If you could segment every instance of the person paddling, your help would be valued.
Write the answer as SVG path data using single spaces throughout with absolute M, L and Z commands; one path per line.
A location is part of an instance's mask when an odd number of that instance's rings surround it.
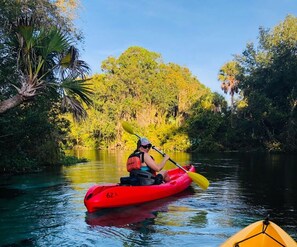
M 168 182 L 170 181 L 170 177 L 167 172 L 168 171 L 162 170 L 164 167 L 167 161 L 170 157 L 167 155 L 165 155 L 162 161 L 158 164 L 155 161 L 153 157 L 149 155 L 149 152 L 152 146 L 151 142 L 146 138 L 143 137 L 138 140 L 136 149 L 129 157 L 127 163 L 127 169 L 130 173 L 130 175 L 134 173 L 137 175 L 138 171 L 148 172 L 152 174 L 152 175 L 160 180 L 160 176 L 162 176 L 161 181 Z M 157 174 L 158 171 L 158 176 Z

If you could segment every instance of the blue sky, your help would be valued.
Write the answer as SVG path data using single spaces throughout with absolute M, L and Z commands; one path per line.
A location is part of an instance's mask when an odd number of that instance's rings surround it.
M 218 72 L 221 66 L 232 59 L 234 54 L 240 54 L 249 42 L 257 43 L 257 39 L 259 32 L 259 27 L 272 28 L 284 20 L 289 13 L 297 17 L 297 0 L 174 0 L 81 0 L 82 7 L 79 12 L 79 18 L 76 23 L 82 31 L 85 38 L 81 53 L 82 57 L 92 68 L 92 73 L 101 73 L 101 63 L 109 56 L 117 57 L 131 46 L 140 46 L 161 55 L 165 63 L 172 62 L 188 68 L 197 79 L 212 90 L 221 94 L 220 84 L 217 79 Z

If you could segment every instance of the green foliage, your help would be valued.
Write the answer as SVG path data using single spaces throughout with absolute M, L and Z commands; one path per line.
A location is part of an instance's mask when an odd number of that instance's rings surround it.
M 62 164 L 67 166 L 72 165 L 79 163 L 84 163 L 89 161 L 85 158 L 78 158 L 75 156 L 66 156 L 62 158 L 60 162 Z
M 212 151 L 221 151 L 224 149 L 221 143 L 223 138 L 221 136 L 224 132 L 220 130 L 224 128 L 224 116 L 221 111 L 217 112 L 210 108 L 208 109 L 204 106 L 211 105 L 215 105 L 213 102 L 217 103 L 218 99 L 218 95 L 213 95 L 211 98 L 207 97 L 197 101 L 195 105 L 193 105 L 191 117 L 188 119 L 185 127 L 187 130 L 188 135 L 190 139 L 191 145 L 189 149 L 190 150 L 209 152 Z M 208 101 L 211 104 L 204 104 Z M 223 101 L 222 104 L 226 104 Z
M 256 50 L 253 45 L 249 44 L 243 54 L 237 58 L 242 70 L 238 77 L 240 81 L 239 86 L 247 106 L 239 110 L 238 115 L 245 124 L 249 126 L 248 133 L 251 139 L 258 139 L 262 147 L 269 151 L 296 151 L 297 147 L 296 109 L 297 101 L 297 69 L 296 71 L 297 61 L 296 51 L 297 43 L 297 18 L 289 15 L 284 21 L 278 25 L 272 30 L 260 30 L 260 42 L 259 46 Z
M 165 148 L 177 150 L 184 150 L 189 148 L 189 141 L 186 132 L 180 132 L 178 129 L 189 115 L 193 104 L 202 97 L 208 99 L 207 95 L 212 95 L 209 89 L 200 83 L 191 73 L 188 69 L 175 64 L 164 64 L 159 54 L 152 52 L 140 47 L 130 47 L 117 58 L 111 57 L 107 58 L 102 64 L 103 74 L 95 75 L 90 81 L 93 85 L 94 93 L 92 97 L 93 104 L 93 108 L 88 110 L 89 120 L 81 124 L 73 125 L 70 139 L 75 140 L 77 135 L 79 135 L 79 143 L 74 144 L 90 148 L 111 148 L 127 146 L 128 140 L 122 137 L 123 131 L 121 127 L 120 122 L 124 120 L 135 123 L 135 127 L 141 135 L 146 136 L 156 145 L 164 145 Z M 212 102 L 206 107 L 213 108 Z M 204 104 L 211 101 L 203 100 Z
M 77 41 L 77 37 L 72 28 L 72 23 L 59 13 L 52 1 L 45 0 L 35 1 L 31 0 L 25 1 L 12 0 L 12 1 L 1 0 L 0 17 L 0 89 L 1 93 L 0 100 L 1 111 L 0 126 L 0 151 L 1 155 L 0 166 L 0 171 L 28 171 L 37 170 L 41 167 L 58 164 L 64 155 L 60 145 L 67 142 L 63 139 L 69 130 L 69 121 L 59 117 L 61 106 L 60 101 L 63 95 L 66 100 L 63 105 L 72 106 L 77 109 L 82 109 L 77 99 L 81 98 L 87 104 L 91 103 L 88 97 L 90 92 L 83 80 L 75 80 L 79 76 L 83 79 L 88 67 L 84 62 L 78 59 L 79 55 L 77 50 L 72 46 L 72 42 Z M 9 103 L 13 102 L 13 108 Z
M 0 57 L 10 57 L 2 62 L 4 69 L 4 73 L 7 75 L 5 67 L 14 66 L 12 72 L 16 78 L 12 83 L 9 76 L 1 78 L 0 84 L 7 93 L 0 102 L 0 114 L 1 114 L 34 98 L 41 93 L 48 93 L 47 89 L 50 89 L 61 97 L 63 104 L 63 110 L 72 112 L 77 119 L 82 118 L 86 116 L 85 111 L 80 102 L 80 100 L 88 105 L 91 103 L 88 95 L 91 93 L 85 82 L 85 76 L 89 71 L 88 65 L 83 61 L 79 59 L 79 51 L 73 46 L 74 42 L 73 35 L 64 29 L 56 25 L 48 26 L 48 23 L 44 23 L 40 20 L 39 12 L 34 12 L 35 8 L 26 6 L 27 3 L 23 3 L 18 8 L 19 16 L 13 16 L 4 11 L 7 16 L 1 16 L 5 21 L 0 31 L 3 36 L 0 40 L 1 46 Z M 54 22 L 51 18 L 53 17 L 50 12 L 44 14 L 49 20 Z M 48 1 L 44 0 L 39 2 L 43 7 L 47 7 Z M 14 6 L 6 6 L 10 9 Z M 58 23 L 59 19 L 54 20 Z
M 21 109 L 15 109 L 5 114 L 5 117 L 0 118 L 0 127 L 1 133 L 6 133 L 0 136 L 0 145 L 1 155 L 0 166 L 2 170 L 10 171 L 26 169 L 26 167 L 30 170 L 35 170 L 45 166 L 58 164 L 60 159 L 63 155 L 59 145 L 63 140 L 65 134 L 68 130 L 68 122 L 63 119 L 57 118 L 58 108 L 52 108 L 48 99 L 44 97 L 40 97 L 37 101 L 31 102 L 31 106 L 25 106 Z
M 83 75 L 89 69 L 83 61 L 78 60 L 78 51 L 72 46 L 60 47 L 59 39 L 69 37 L 59 36 L 59 32 L 70 30 L 70 25 L 62 25 L 68 21 L 60 16 L 48 0 L 36 1 L 1 1 L 0 23 L 8 23 L 17 18 L 24 8 L 32 10 L 36 18 L 37 29 L 29 29 L 30 25 L 23 30 L 18 30 L 22 36 L 24 47 L 33 48 L 30 58 L 26 57 L 26 49 L 12 49 L 8 41 L 15 41 L 15 32 L 3 25 L 0 29 L 0 88 L 1 92 L 0 101 L 8 99 L 15 94 L 18 85 L 22 84 L 22 75 L 27 74 L 38 88 L 39 82 L 44 80 L 50 87 L 42 88 L 42 93 L 2 115 L 0 119 L 0 148 L 1 154 L 0 171 L 33 171 L 49 165 L 74 163 L 83 161 L 66 156 L 61 148 L 89 148 L 104 149 L 126 148 L 134 150 L 137 138 L 123 131 L 120 121 L 128 121 L 137 134 L 147 137 L 155 145 L 171 151 L 197 151 L 204 152 L 244 150 L 279 152 L 296 152 L 297 148 L 296 108 L 297 104 L 297 52 L 297 17 L 289 16 L 272 30 L 260 29 L 259 45 L 248 44 L 245 50 L 232 61 L 222 66 L 219 78 L 224 85 L 223 90 L 230 93 L 232 98 L 232 109 L 228 108 L 226 100 L 219 93 L 213 93 L 196 79 L 188 69 L 172 63 L 165 64 L 160 54 L 149 51 L 141 47 L 130 47 L 118 57 L 108 57 L 102 64 L 103 73 L 95 75 L 86 81 Z M 79 123 L 74 121 L 70 115 L 61 115 L 61 105 L 67 106 L 71 105 L 83 113 L 77 100 L 79 97 L 92 107 L 87 110 L 88 118 Z M 65 69 L 75 60 L 79 66 L 70 70 Z M 48 53 L 55 48 L 64 50 L 58 55 Z M 17 51 L 22 51 L 24 56 L 18 61 Z M 54 22 L 58 28 L 56 33 L 50 27 Z M 82 75 L 82 80 L 73 81 L 78 75 Z M 237 92 L 240 98 L 233 100 Z M 62 95 L 65 101 L 59 103 Z M 75 34 L 69 32 L 71 39 Z M 41 30 L 52 30 L 47 33 Z M 13 82 L 16 87 L 10 87 Z M 44 8 L 37 8 L 41 4 Z

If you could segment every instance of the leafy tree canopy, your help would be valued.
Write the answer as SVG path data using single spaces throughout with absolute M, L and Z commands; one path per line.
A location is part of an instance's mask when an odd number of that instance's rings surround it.
M 166 64 L 162 61 L 160 54 L 149 51 L 141 47 L 130 47 L 117 58 L 113 57 L 107 58 L 102 64 L 103 73 L 99 75 L 94 76 L 91 81 L 94 85 L 94 94 L 92 98 L 94 105 L 93 109 L 89 110 L 89 120 L 82 126 L 77 128 L 76 133 L 80 133 L 77 139 L 78 134 L 73 133 L 72 142 L 77 145 L 87 146 L 87 142 L 95 147 L 113 146 L 115 145 L 123 147 L 125 142 L 132 137 L 122 137 L 123 132 L 120 123 L 124 120 L 134 123 L 140 134 L 145 135 L 150 138 L 157 144 L 165 144 L 169 148 L 184 150 L 188 148 L 190 144 L 189 139 L 184 131 L 180 128 L 191 113 L 193 104 L 199 100 L 205 109 L 215 109 L 214 105 L 212 101 L 213 96 L 210 90 L 198 81 L 196 77 L 192 75 L 188 69 L 172 63 Z M 179 137 L 179 143 L 174 139 Z M 158 129 L 162 129 L 161 133 L 158 133 Z M 184 145 L 180 143 L 181 138 Z M 118 132 L 113 132 L 115 128 Z
M 289 14 L 285 20 L 271 30 L 260 28 L 260 35 L 258 48 L 249 43 L 243 53 L 235 58 L 240 67 L 240 72 L 236 77 L 238 81 L 238 87 L 246 102 L 246 106 L 240 110 L 240 124 L 250 125 L 249 133 L 251 138 L 258 139 L 261 144 L 267 149 L 273 151 L 291 151 L 296 150 L 297 146 L 296 139 L 296 129 L 297 83 L 297 72 L 296 68 L 297 64 L 297 18 Z

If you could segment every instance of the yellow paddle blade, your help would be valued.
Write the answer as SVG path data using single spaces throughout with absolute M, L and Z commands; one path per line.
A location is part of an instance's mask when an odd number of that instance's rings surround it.
M 125 131 L 131 134 L 134 134 L 134 132 L 132 128 L 128 122 L 122 122 L 122 126 Z
M 206 190 L 207 189 L 209 185 L 209 181 L 203 176 L 200 174 L 192 172 L 187 172 L 188 175 L 193 181 L 194 182 L 198 185 L 204 190 Z

